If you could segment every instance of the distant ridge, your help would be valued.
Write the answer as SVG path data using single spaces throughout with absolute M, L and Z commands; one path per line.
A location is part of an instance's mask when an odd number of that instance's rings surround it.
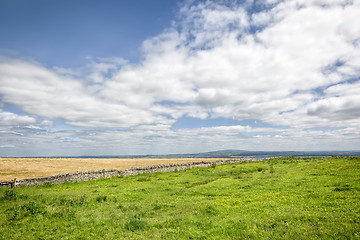
M 113 155 L 89 156 L 85 155 L 81 156 L 57 156 L 55 157 L 74 158 L 257 158 L 280 157 L 304 157 L 337 156 L 360 156 L 360 151 L 257 151 L 235 150 L 220 150 L 218 151 L 213 151 L 200 153 L 184 154 L 173 154 L 151 155 Z

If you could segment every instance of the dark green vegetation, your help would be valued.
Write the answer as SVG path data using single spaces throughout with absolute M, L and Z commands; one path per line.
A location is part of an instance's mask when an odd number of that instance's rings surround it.
M 0 189 L 0 239 L 246 239 L 360 239 L 360 157 L 328 157 L 326 158 L 282 158 L 253 162 L 214 166 L 204 169 L 194 169 L 181 172 L 146 174 L 135 176 L 77 183 L 69 183 L 58 185 L 47 184 L 36 187 L 26 187 L 14 190 Z

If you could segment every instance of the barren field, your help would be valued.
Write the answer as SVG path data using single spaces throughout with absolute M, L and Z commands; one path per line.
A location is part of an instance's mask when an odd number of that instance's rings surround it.
M 150 158 L 136 159 L 110 159 L 88 158 L 0 158 L 0 181 L 7 181 L 15 178 L 20 179 L 28 178 L 45 177 L 58 174 L 72 173 L 72 172 L 89 170 L 112 169 L 123 170 L 134 167 L 176 163 L 181 163 L 203 161 L 209 161 L 224 160 L 226 159 L 214 158 L 187 158 L 165 159 L 154 159 Z

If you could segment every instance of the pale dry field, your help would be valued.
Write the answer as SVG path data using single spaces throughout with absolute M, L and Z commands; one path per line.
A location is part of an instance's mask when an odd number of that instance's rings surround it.
M 72 173 L 77 171 L 111 169 L 124 170 L 132 167 L 136 167 L 156 165 L 164 164 L 209 161 L 225 160 L 227 159 L 215 158 L 187 158 L 165 159 L 153 159 L 149 158 L 139 159 L 126 159 L 122 158 L 112 159 L 82 158 L 0 158 L 0 181 L 7 181 L 15 178 L 18 179 L 44 177 L 59 174 Z

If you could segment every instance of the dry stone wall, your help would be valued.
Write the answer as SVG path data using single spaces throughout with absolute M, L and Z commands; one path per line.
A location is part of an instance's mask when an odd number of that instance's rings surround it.
M 109 170 L 104 169 L 102 170 L 80 171 L 73 173 L 55 175 L 48 177 L 37 178 L 16 180 L 10 181 L 6 181 L 0 182 L 0 187 L 6 187 L 10 188 L 28 186 L 33 186 L 40 185 L 46 183 L 59 184 L 67 182 L 79 182 L 104 178 L 109 178 L 114 177 L 136 175 L 145 173 L 164 172 L 182 171 L 187 169 L 196 168 L 203 168 L 212 166 L 212 164 L 220 165 L 224 164 L 240 162 L 249 161 L 258 161 L 253 159 L 232 159 L 228 160 L 222 160 L 214 162 L 204 162 L 181 163 L 177 164 L 157 165 L 142 167 L 133 167 L 129 169 L 122 171 L 113 169 Z

